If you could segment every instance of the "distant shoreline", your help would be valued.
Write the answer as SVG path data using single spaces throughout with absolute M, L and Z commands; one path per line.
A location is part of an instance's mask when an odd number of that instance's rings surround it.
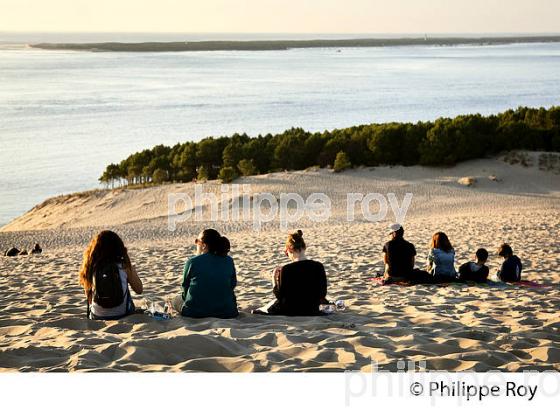
M 391 39 L 383 38 L 343 39 L 293 40 L 260 40 L 238 41 L 197 41 L 175 42 L 143 42 L 135 43 L 113 42 L 89 43 L 44 43 L 28 44 L 33 48 L 48 50 L 65 50 L 99 52 L 159 52 L 216 51 L 256 51 L 283 50 L 303 48 L 353 48 L 427 45 L 432 46 L 477 45 L 500 45 L 524 43 L 543 43 L 560 42 L 560 36 L 520 36 L 516 37 L 480 37 L 476 38 L 458 37 L 432 38 L 428 37 L 414 38 L 397 38 Z

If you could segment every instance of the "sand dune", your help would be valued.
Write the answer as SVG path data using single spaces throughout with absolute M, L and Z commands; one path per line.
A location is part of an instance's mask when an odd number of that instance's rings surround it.
M 276 173 L 237 179 L 235 184 L 250 184 L 253 192 L 268 192 L 278 196 L 284 192 L 297 192 L 305 198 L 314 192 L 323 192 L 329 195 L 333 203 L 333 219 L 346 220 L 346 196 L 348 192 L 366 193 L 371 192 L 387 193 L 394 192 L 401 200 L 405 192 L 411 192 L 415 196 L 408 216 L 417 218 L 423 215 L 431 217 L 436 206 L 438 213 L 455 214 L 459 211 L 477 214 L 489 209 L 498 209 L 513 204 L 520 208 L 533 207 L 538 199 L 546 203 L 560 198 L 558 173 L 539 171 L 536 158 L 531 167 L 509 165 L 500 159 L 470 161 L 451 168 L 393 167 L 364 168 L 336 174 L 324 169 Z M 150 222 L 157 227 L 167 227 L 168 197 L 170 193 L 188 194 L 194 198 L 195 183 L 165 185 L 144 189 L 102 190 L 51 198 L 10 223 L 0 228 L 0 232 L 53 229 L 62 228 L 66 229 L 129 224 Z M 215 180 L 199 185 L 205 192 L 220 195 L 221 184 Z M 471 188 L 463 185 L 458 181 L 465 177 L 473 178 L 477 182 Z
M 51 200 L 1 229 L 0 248 L 11 246 L 26 247 L 39 240 L 46 251 L 41 255 L 0 259 L 0 369 L 26 371 L 313 371 L 372 370 L 372 360 L 381 368 L 395 370 L 399 360 L 425 361 L 427 369 L 462 371 L 560 369 L 560 266 L 558 230 L 560 226 L 560 175 L 509 164 L 498 159 L 473 161 L 448 169 L 405 168 L 401 167 L 353 170 L 336 175 L 327 170 L 272 174 L 242 179 L 261 192 L 298 192 L 304 196 L 312 192 L 325 192 L 333 199 L 333 216 L 328 223 L 315 224 L 301 220 L 310 256 L 324 263 L 329 280 L 328 298 L 345 300 L 348 309 L 329 316 L 292 318 L 252 316 L 247 311 L 269 300 L 271 293 L 269 281 L 261 272 L 285 262 L 282 248 L 285 235 L 273 222 L 260 232 L 254 232 L 245 225 L 218 224 L 230 237 L 239 277 L 237 293 L 241 316 L 234 320 L 174 318 L 168 321 L 156 321 L 146 315 L 134 315 L 118 321 L 86 321 L 85 303 L 76 279 L 82 251 L 92 232 L 108 226 L 123 235 L 145 286 L 145 297 L 160 301 L 179 291 L 182 264 L 193 251 L 192 234 L 207 222 L 184 222 L 175 233 L 167 231 L 167 193 L 177 191 L 192 192 L 194 184 L 172 185 L 141 190 L 102 191 L 91 194 Z M 445 229 L 456 249 L 458 262 L 466 261 L 480 245 L 492 251 L 489 266 L 494 273 L 500 260 L 492 252 L 501 241 L 510 242 L 525 264 L 524 277 L 548 286 L 535 288 L 512 285 L 490 286 L 379 286 L 371 279 L 382 270 L 381 250 L 388 221 L 373 223 L 362 220 L 346 223 L 343 202 L 346 192 L 414 193 L 414 198 L 405 222 L 408 239 L 417 245 L 419 263 L 423 263 L 433 231 Z M 456 182 L 464 176 L 477 179 L 470 188 Z M 209 182 L 204 188 L 219 190 L 219 185 Z

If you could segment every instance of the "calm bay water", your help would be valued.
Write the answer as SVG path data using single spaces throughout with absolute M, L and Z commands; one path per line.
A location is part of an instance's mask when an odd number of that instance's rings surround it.
M 99 53 L 37 50 L 0 45 L 0 226 L 50 196 L 99 187 L 97 179 L 109 162 L 117 162 L 134 152 L 160 143 L 167 144 L 241 132 L 254 135 L 280 131 L 295 126 L 314 131 L 374 122 L 431 120 L 439 117 L 478 112 L 484 114 L 495 113 L 517 106 L 548 106 L 560 104 L 560 43 L 503 46 L 405 47 L 357 49 L 304 49 L 284 51 L 168 53 Z

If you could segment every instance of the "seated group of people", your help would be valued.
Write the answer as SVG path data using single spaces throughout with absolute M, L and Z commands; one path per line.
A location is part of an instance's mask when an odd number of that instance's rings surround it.
M 195 239 L 196 255 L 186 261 L 183 271 L 181 293 L 172 299 L 171 306 L 182 316 L 197 318 L 212 317 L 228 319 L 238 316 L 235 288 L 237 283 L 234 261 L 228 254 L 230 250 L 230 241 L 214 229 L 205 229 Z M 92 239 L 84 254 L 79 276 L 80 284 L 84 289 L 87 302 L 88 318 L 108 320 L 117 319 L 138 311 L 134 305 L 128 286 L 137 294 L 143 293 L 143 284 L 132 264 L 122 239 L 113 231 L 102 231 Z M 320 305 L 327 304 L 327 278 L 323 264 L 306 258 L 306 247 L 302 231 L 298 231 L 288 235 L 285 247 L 285 254 L 291 262 L 272 271 L 272 279 L 274 299 L 264 307 L 251 311 L 255 314 L 298 316 L 321 315 Z M 454 280 L 486 281 L 489 269 L 484 265 L 489 255 L 485 250 L 479 249 L 476 254 L 476 261 L 462 265 L 457 274 L 454 267 L 454 251 L 446 235 L 440 231 L 434 235 L 428 261 L 428 271 L 414 268 L 416 252 L 414 245 L 404 239 L 404 228 L 394 223 L 390 228 L 391 240 L 384 245 L 385 282 L 405 280 L 416 283 L 431 283 Z M 515 281 L 520 279 L 521 263 L 508 245 L 503 244 L 499 253 L 505 259 L 498 277 L 505 281 Z
M 10 248 L 8 249 L 4 252 L 4 256 L 13 257 L 18 256 L 22 256 L 32 254 L 41 254 L 42 250 L 41 246 L 37 243 L 32 247 L 34 248 L 29 251 L 25 249 L 21 250 L 15 247 Z
M 414 245 L 404 239 L 404 228 L 399 224 L 392 224 L 389 228 L 390 239 L 383 248 L 385 268 L 384 277 L 384 282 L 389 283 L 397 281 L 405 281 L 413 283 L 436 283 L 460 281 L 471 281 L 482 283 L 488 281 L 489 269 L 486 265 L 489 255 L 487 250 L 479 247 L 474 256 L 474 260 L 461 265 L 457 271 L 455 267 L 455 252 L 447 235 L 443 232 L 436 232 L 432 237 L 429 253 L 427 259 L 426 270 L 415 268 L 416 251 Z M 517 282 L 521 280 L 522 263 L 514 253 L 510 245 L 503 243 L 498 250 L 498 255 L 504 259 L 500 269 L 497 273 L 498 279 L 505 282 Z
M 234 288 L 237 284 L 236 270 L 233 259 L 228 255 L 230 248 L 230 241 L 214 229 L 204 229 L 195 240 L 196 255 L 188 259 L 184 266 L 181 293 L 173 298 L 171 302 L 173 309 L 183 316 L 197 318 L 212 317 L 229 319 L 239 315 Z M 130 294 L 129 287 L 137 294 L 143 293 L 143 284 L 131 262 L 126 248 L 120 237 L 112 231 L 101 231 L 90 243 L 84 254 L 79 276 L 80 285 L 84 288 L 87 300 L 88 318 L 108 320 L 117 319 L 138 311 L 134 305 Z M 310 316 L 320 314 L 320 304 L 326 304 L 327 280 L 324 268 L 321 263 L 307 259 L 305 253 L 306 247 L 301 230 L 289 235 L 286 242 L 285 254 L 292 262 L 275 269 L 272 274 L 274 300 L 263 308 L 253 310 L 255 314 Z

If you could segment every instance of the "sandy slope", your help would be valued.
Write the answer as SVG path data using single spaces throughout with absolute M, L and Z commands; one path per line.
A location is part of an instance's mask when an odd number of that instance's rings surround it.
M 545 200 L 560 199 L 559 184 L 559 175 L 538 170 L 536 165 L 525 168 L 518 165 L 509 165 L 498 159 L 472 161 L 451 168 L 429 169 L 418 166 L 410 167 L 389 167 L 367 168 L 336 174 L 324 169 L 272 174 L 238 179 L 235 184 L 251 184 L 251 192 L 268 192 L 278 196 L 284 192 L 296 192 L 306 198 L 313 192 L 325 192 L 333 201 L 333 217 L 345 220 L 346 212 L 346 193 L 351 192 L 363 193 L 376 192 L 384 194 L 394 192 L 401 201 L 406 192 L 415 194 L 410 213 L 411 218 L 423 215 L 431 216 L 437 207 L 439 213 L 456 214 L 459 207 L 464 212 L 479 214 L 483 209 L 494 209 L 515 203 L 520 207 L 532 207 L 538 198 Z M 168 211 L 168 197 L 170 193 L 187 194 L 194 198 L 195 183 L 173 184 L 145 189 L 101 190 L 49 199 L 0 229 L 0 232 L 61 228 L 65 229 L 98 226 L 111 226 L 123 224 L 154 222 L 156 226 L 166 226 Z M 215 181 L 199 185 L 206 193 L 214 193 L 220 197 L 221 184 Z M 476 178 L 477 182 L 474 187 L 461 186 L 457 181 L 464 176 Z M 489 178 L 496 177 L 498 182 Z
M 119 321 L 86 321 L 83 296 L 77 285 L 77 273 L 85 241 L 103 225 L 123 234 L 144 283 L 147 297 L 161 301 L 179 290 L 182 263 L 192 252 L 193 233 L 207 222 L 184 222 L 175 233 L 167 230 L 167 193 L 176 191 L 193 192 L 193 184 L 173 185 L 149 189 L 108 192 L 51 201 L 10 223 L 0 234 L 0 249 L 13 245 L 25 248 L 38 239 L 45 247 L 44 255 L 0 259 L 0 370 L 134 370 L 289 371 L 371 369 L 373 359 L 383 368 L 396 369 L 398 360 L 424 360 L 429 369 L 464 370 L 487 370 L 560 369 L 560 288 L 560 238 L 560 176 L 533 168 L 507 165 L 498 159 L 468 162 L 452 169 L 396 168 L 363 169 L 334 174 L 324 170 L 273 174 L 243 179 L 259 192 L 298 192 L 305 197 L 312 192 L 326 192 L 333 200 L 333 216 L 328 223 L 316 224 L 301 220 L 310 256 L 324 263 L 329 277 L 329 299 L 344 299 L 349 309 L 327 317 L 313 318 L 260 317 L 247 314 L 251 307 L 267 302 L 271 294 L 269 282 L 261 272 L 285 261 L 282 253 L 284 237 L 276 220 L 260 232 L 254 232 L 245 224 L 215 224 L 229 231 L 240 282 L 236 292 L 242 315 L 234 320 L 176 318 L 162 323 L 138 314 Z M 384 228 L 388 222 L 345 221 L 345 196 L 347 192 L 395 192 L 400 199 L 408 191 L 415 195 L 406 220 L 407 237 L 417 245 L 419 263 L 425 259 L 429 237 L 436 230 L 445 229 L 455 246 L 459 263 L 467 260 L 477 247 L 484 246 L 493 252 L 498 243 L 508 240 L 526 264 L 525 278 L 549 285 L 542 288 L 469 286 L 465 285 L 400 287 L 396 286 L 376 287 L 371 279 L 381 269 L 380 250 L 385 239 Z M 456 182 L 465 175 L 479 179 L 473 187 L 465 187 Z M 498 259 L 493 253 L 489 264 L 493 272 L 498 267 Z M 219 189 L 219 185 L 208 183 L 204 189 Z M 497 176 L 501 182 L 488 179 L 491 174 Z

